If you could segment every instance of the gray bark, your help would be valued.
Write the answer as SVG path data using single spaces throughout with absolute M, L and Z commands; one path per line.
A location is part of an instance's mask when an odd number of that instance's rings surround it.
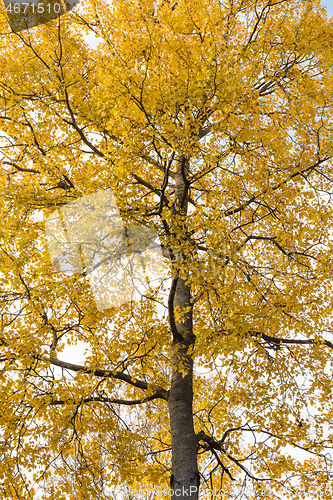
M 169 298 L 169 316 L 173 339 L 172 376 L 168 403 L 169 407 L 170 424 L 172 444 L 172 474 L 170 479 L 171 493 L 171 500 L 197 500 L 199 492 L 199 477 L 197 461 L 197 441 L 194 429 L 193 418 L 193 360 L 188 350 L 194 343 L 191 296 L 190 288 L 182 278 L 176 276 L 173 280 Z M 176 177 L 174 213 L 186 216 L 187 209 L 188 187 L 186 180 L 188 172 L 188 161 L 183 157 L 179 162 Z M 186 313 L 186 317 L 179 323 L 174 316 L 174 311 L 177 306 L 184 308 L 190 307 L 190 311 Z M 180 361 L 186 368 L 187 372 L 185 376 L 178 370 Z M 184 259 L 184 256 L 176 252 L 175 256 L 176 260 Z

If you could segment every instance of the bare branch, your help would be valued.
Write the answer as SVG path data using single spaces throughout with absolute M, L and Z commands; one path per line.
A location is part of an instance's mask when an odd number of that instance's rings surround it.
M 276 337 L 271 336 L 259 331 L 250 331 L 249 333 L 253 336 L 260 337 L 267 342 L 272 343 L 276 345 L 286 344 L 305 345 L 324 345 L 328 347 L 333 348 L 333 343 L 327 340 L 318 340 L 318 341 L 311 339 L 304 340 L 300 339 L 287 339 Z
M 66 369 L 77 372 L 82 372 L 88 374 L 92 374 L 99 377 L 109 377 L 121 380 L 135 387 L 139 388 L 143 390 L 147 390 L 151 384 L 137 379 L 136 378 L 122 372 L 118 372 L 115 370 L 96 369 L 88 368 L 84 366 L 63 361 L 51 357 L 49 358 L 42 358 L 47 361 L 48 361 L 53 365 Z M 166 400 L 168 399 L 168 391 L 158 386 L 156 392 L 157 397 Z
M 128 405 L 128 406 L 141 404 L 155 399 L 160 399 L 160 396 L 157 392 L 149 396 L 139 399 L 135 400 L 113 399 L 105 397 L 94 397 L 84 398 L 80 400 L 80 404 L 92 402 L 99 402 L 115 404 Z M 55 405 L 62 405 L 70 402 L 70 400 L 66 401 L 62 400 L 54 400 L 48 404 L 52 406 Z

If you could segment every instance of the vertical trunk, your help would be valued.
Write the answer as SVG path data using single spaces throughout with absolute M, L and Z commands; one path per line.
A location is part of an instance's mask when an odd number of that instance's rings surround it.
M 197 443 L 194 429 L 192 404 L 193 400 L 193 360 L 187 353 L 189 347 L 193 341 L 188 334 L 186 338 L 174 344 L 173 359 L 173 367 L 171 384 L 169 396 L 169 410 L 172 445 L 172 474 L 170 482 L 172 492 L 171 499 L 197 500 L 199 489 L 199 478 L 197 462 Z M 175 306 L 179 301 L 176 299 L 184 299 L 185 295 L 189 295 L 189 291 L 183 280 L 179 279 L 174 302 Z M 179 362 L 186 365 L 187 369 L 187 373 L 184 377 L 177 369 Z M 184 323 L 180 324 L 175 323 L 178 328 L 184 329 L 184 324 L 192 322 L 192 317 Z
M 172 377 L 169 398 L 169 410 L 172 446 L 172 473 L 170 481 L 172 500 L 197 500 L 199 491 L 199 478 L 197 460 L 197 444 L 193 422 L 193 360 L 188 351 L 189 347 L 194 344 L 195 338 L 193 334 L 191 295 L 190 288 L 181 277 L 175 277 L 173 281 L 169 298 L 169 316 L 173 339 Z M 188 162 L 182 157 L 176 177 L 175 214 L 186 216 L 187 206 L 188 187 L 186 183 L 186 176 L 188 172 Z M 174 311 L 177 306 L 182 309 L 189 309 L 180 322 L 175 318 Z M 187 374 L 185 376 L 178 370 L 180 364 L 186 367 Z M 176 253 L 176 259 L 183 259 L 182 253 Z

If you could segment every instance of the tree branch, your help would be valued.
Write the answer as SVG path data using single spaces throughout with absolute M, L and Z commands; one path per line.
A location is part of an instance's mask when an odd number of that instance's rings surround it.
M 116 404 L 129 405 L 135 405 L 140 404 L 156 399 L 160 398 L 160 395 L 156 392 L 155 394 L 140 399 L 134 400 L 113 399 L 105 397 L 94 397 L 84 398 L 80 400 L 80 404 L 84 403 L 95 402 L 99 402 Z M 48 405 L 62 405 L 67 403 L 69 401 L 59 400 L 54 400 Z
M 174 302 L 175 294 L 178 282 L 178 271 L 175 277 L 173 277 L 171 286 L 168 299 L 168 304 L 169 320 L 170 326 L 174 341 L 176 342 L 178 340 L 179 336 L 179 332 L 178 332 L 175 320 L 174 311 Z
M 318 161 L 313 165 L 290 175 L 287 179 L 285 179 L 271 188 L 272 192 L 276 190 L 297 176 L 302 175 L 306 172 L 313 170 L 318 166 L 330 158 L 327 154 L 325 157 Z M 233 215 L 241 211 L 248 206 L 258 198 L 263 195 L 267 193 L 268 189 L 263 190 L 265 191 L 253 196 L 248 200 L 238 207 L 233 209 L 226 210 L 224 214 L 226 216 Z
M 18 171 L 23 172 L 36 173 L 40 173 L 40 171 L 33 169 L 25 168 L 21 167 L 16 164 L 12 162 L 6 161 L 1 161 L 1 164 L 8 165 L 12 166 L 13 167 Z
M 48 358 L 42 358 L 49 362 L 53 365 L 66 369 L 77 372 L 82 372 L 88 374 L 92 374 L 99 377 L 109 377 L 121 380 L 135 387 L 139 388 L 143 390 L 147 390 L 151 384 L 137 379 L 136 378 L 122 372 L 117 372 L 116 370 L 112 370 L 98 369 L 88 368 L 84 366 L 63 361 L 62 361 L 52 357 Z M 155 393 L 156 398 L 160 398 L 167 401 L 169 395 L 168 391 L 158 386 Z
M 327 340 L 316 341 L 312 339 L 303 340 L 301 339 L 287 339 L 276 337 L 270 336 L 262 332 L 256 331 L 250 331 L 249 333 L 253 336 L 257 337 L 261 337 L 263 339 L 267 342 L 272 343 L 278 345 L 285 344 L 308 345 L 325 345 L 333 349 L 333 343 Z
M 164 191 L 162 191 L 158 188 L 154 188 L 150 183 L 141 178 L 137 175 L 134 173 L 132 173 L 132 176 L 136 179 L 138 183 L 149 189 L 153 192 L 160 196 L 161 196 L 161 200 L 167 205 L 169 204 L 169 201 L 167 197 L 165 196 Z

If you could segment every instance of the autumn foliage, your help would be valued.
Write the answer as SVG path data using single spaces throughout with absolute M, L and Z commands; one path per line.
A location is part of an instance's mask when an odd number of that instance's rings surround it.
M 332 306 L 333 62 L 333 27 L 317 0 L 173 0 L 89 1 L 50 23 L 13 34 L 3 11 L 1 17 L 0 82 L 1 177 L 0 202 L 1 378 L 0 409 L 0 499 L 104 500 L 126 498 L 136 489 L 162 487 L 160 498 L 170 498 L 170 487 L 199 486 L 209 499 L 290 499 L 332 497 L 333 387 L 331 358 L 333 353 Z M 152 268 L 146 267 L 145 290 L 130 301 L 98 311 L 86 272 L 66 274 L 52 265 L 45 236 L 45 220 L 68 203 L 111 188 L 124 226 L 145 227 L 157 232 L 164 258 L 158 280 L 151 280 Z M 74 345 L 86 348 L 85 356 L 75 356 Z

